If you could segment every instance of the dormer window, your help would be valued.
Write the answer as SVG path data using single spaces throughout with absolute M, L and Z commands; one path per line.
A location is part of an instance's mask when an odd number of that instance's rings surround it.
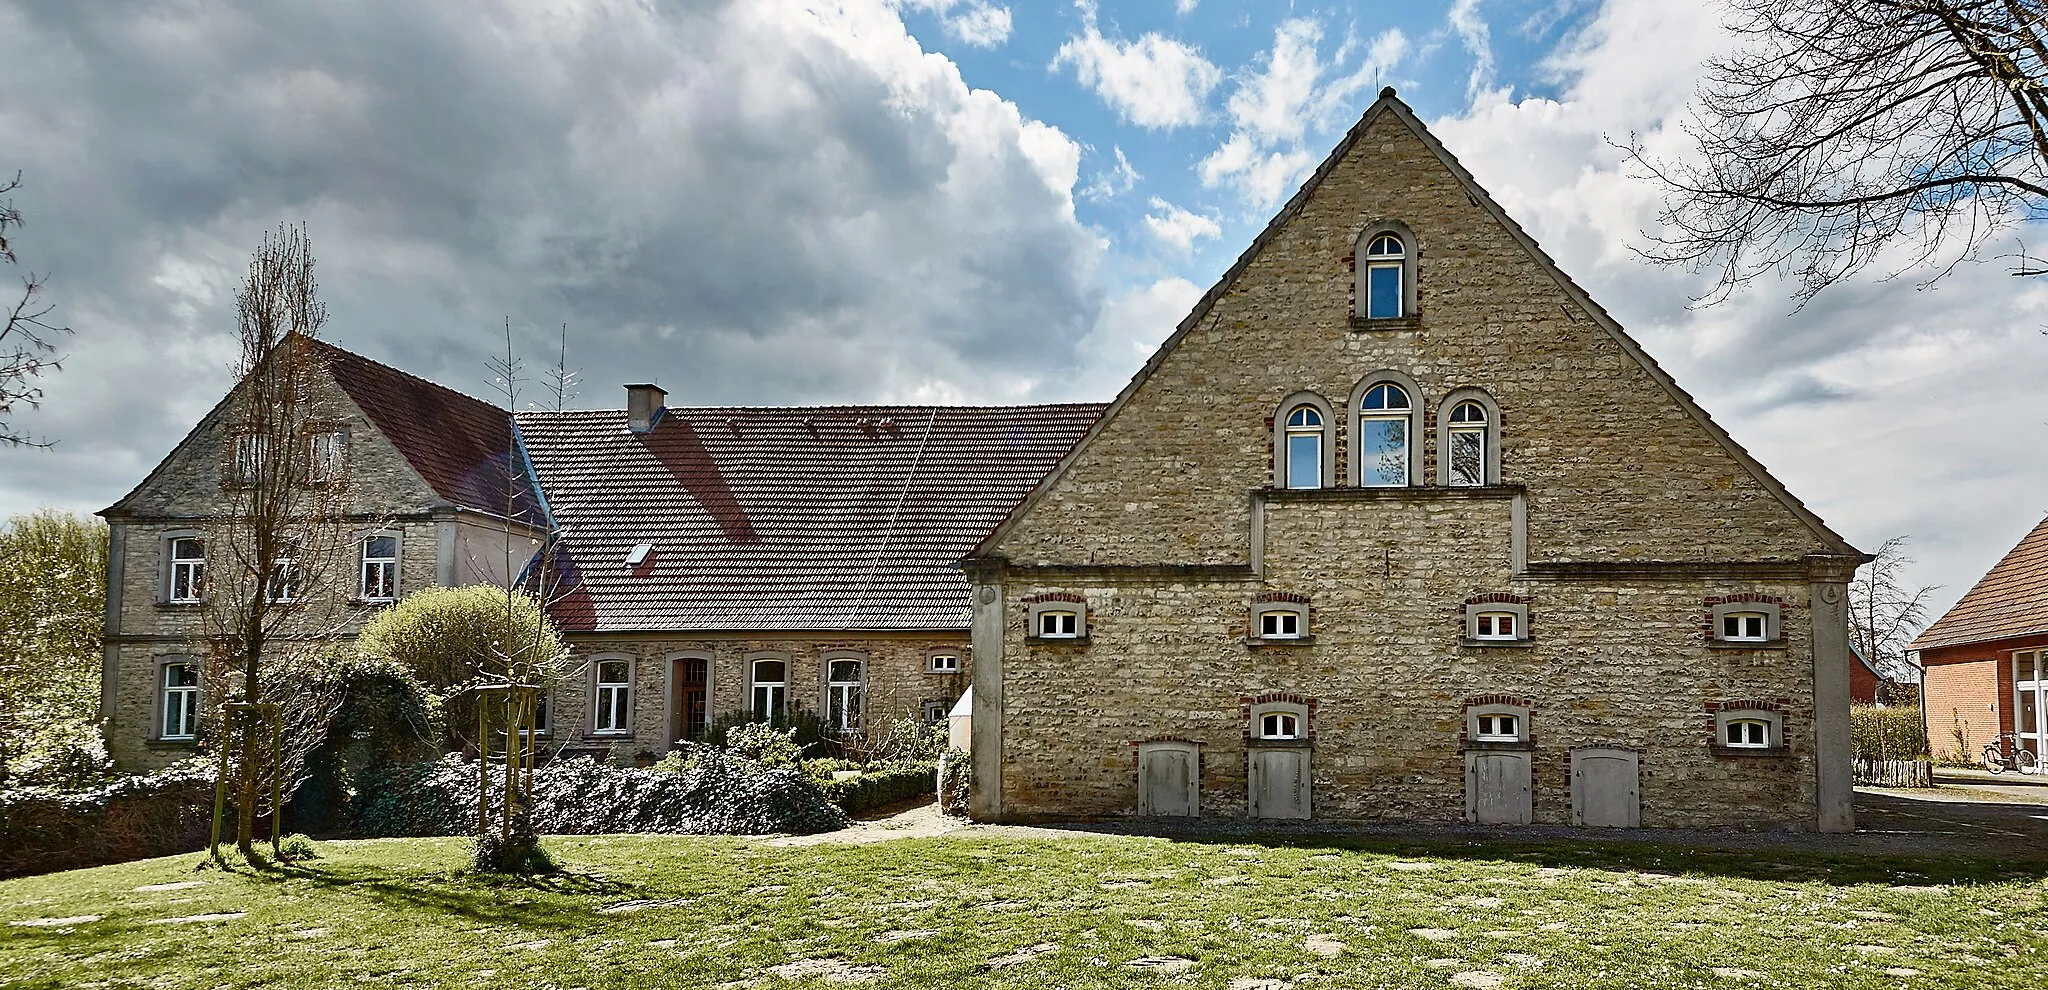
M 1407 250 L 1401 239 L 1393 234 L 1385 233 L 1372 237 L 1365 252 L 1364 314 L 1367 319 L 1396 319 L 1407 315 L 1405 303 L 1405 284 Z

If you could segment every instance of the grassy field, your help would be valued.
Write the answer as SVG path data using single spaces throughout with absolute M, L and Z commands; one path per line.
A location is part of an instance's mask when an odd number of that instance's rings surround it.
M 192 855 L 0 882 L 0 987 L 197 987 L 418 986 L 605 988 L 672 986 L 1193 987 L 1268 990 L 1296 987 L 2040 987 L 2048 977 L 2044 879 L 1983 862 L 1914 862 L 1619 847 L 1506 848 L 1460 843 L 1198 843 L 1127 837 L 907 839 L 866 845 L 777 846 L 766 840 L 622 836 L 548 840 L 566 873 L 534 882 L 484 880 L 459 873 L 467 852 L 461 840 L 373 840 L 321 843 L 324 858 L 263 877 L 195 869 Z

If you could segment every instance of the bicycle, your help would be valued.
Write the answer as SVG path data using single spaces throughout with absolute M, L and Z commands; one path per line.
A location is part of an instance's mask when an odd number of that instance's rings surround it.
M 1985 767 L 1992 773 L 1996 774 L 2012 768 L 2022 774 L 2031 775 L 2040 772 L 2040 763 L 2036 754 L 2020 746 L 2016 733 L 2003 733 L 1983 749 L 1981 759 Z

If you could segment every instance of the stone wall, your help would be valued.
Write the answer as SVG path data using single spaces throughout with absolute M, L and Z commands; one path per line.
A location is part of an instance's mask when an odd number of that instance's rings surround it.
M 553 694 L 550 745 L 558 751 L 605 751 L 613 758 L 627 760 L 656 757 L 672 748 L 673 696 L 671 689 L 672 660 L 686 655 L 711 657 L 711 718 L 749 708 L 748 659 L 763 655 L 787 658 L 789 702 L 817 713 L 825 706 L 825 660 L 829 655 L 864 658 L 866 671 L 865 720 L 872 727 L 889 718 L 920 718 L 925 702 L 951 704 L 966 689 L 971 665 L 965 631 L 936 631 L 928 633 L 772 636 L 747 639 L 685 634 L 571 634 L 572 660 L 569 675 Z M 624 657 L 632 662 L 634 720 L 631 733 L 623 736 L 591 734 L 595 660 Z M 929 673 L 928 659 L 935 652 L 961 657 L 959 674 Z
M 1350 591 L 1305 580 L 1144 586 L 1100 584 L 1027 585 L 1007 588 L 1010 620 L 1004 646 L 1002 813 L 1007 817 L 1135 814 L 1137 743 L 1165 739 L 1191 740 L 1202 746 L 1202 814 L 1245 814 L 1245 744 L 1250 699 L 1282 693 L 1313 700 L 1315 815 L 1335 819 L 1454 821 L 1463 818 L 1463 708 L 1469 699 L 1503 694 L 1530 702 L 1536 822 L 1570 822 L 1569 753 L 1575 746 L 1618 745 L 1641 752 L 1643 817 L 1646 826 L 1814 826 L 1813 696 L 1800 671 L 1810 650 L 1803 582 L 1760 585 L 1686 581 L 1608 583 L 1454 580 L 1456 547 L 1448 543 L 1434 570 L 1404 564 L 1392 580 Z M 1786 643 L 1769 649 L 1709 648 L 1703 632 L 1711 595 L 1763 592 L 1784 598 Z M 1463 646 L 1465 588 L 1485 588 L 1528 598 L 1531 640 L 1528 646 Z M 1311 590 L 1311 642 L 1294 646 L 1246 643 L 1247 616 L 1255 594 L 1276 586 Z M 1766 755 L 1735 755 L 1716 748 L 1714 712 L 1722 704 L 1765 701 L 1782 715 L 1789 746 Z M 1087 599 L 1089 638 L 1072 644 L 1027 639 L 1021 617 L 1031 594 L 1078 591 Z

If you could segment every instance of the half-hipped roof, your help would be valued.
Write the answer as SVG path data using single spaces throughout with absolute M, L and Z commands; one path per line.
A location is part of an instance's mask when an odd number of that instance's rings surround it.
M 1102 413 L 1100 403 L 1001 407 L 893 406 L 668 408 L 649 433 L 632 433 L 623 410 L 520 413 L 517 424 L 561 535 L 549 595 L 557 622 L 570 631 L 685 630 L 963 630 L 968 626 L 969 585 L 956 563 L 1018 503 Z
M 2043 520 L 1977 582 L 1967 594 L 1909 645 L 1911 649 L 1920 650 L 2048 633 L 2048 519 Z

